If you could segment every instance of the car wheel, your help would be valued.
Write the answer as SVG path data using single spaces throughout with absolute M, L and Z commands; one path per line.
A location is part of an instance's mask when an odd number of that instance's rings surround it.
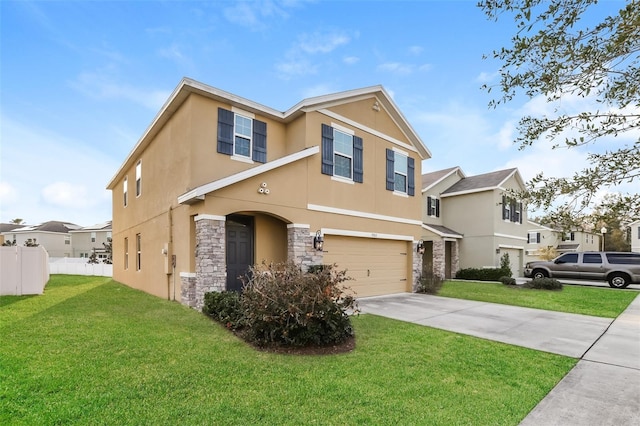
M 548 277 L 548 273 L 546 271 L 539 269 L 537 269 L 532 272 L 532 278 L 535 279 L 547 278 Z
M 610 287 L 614 288 L 618 288 L 622 289 L 627 287 L 629 284 L 629 277 L 624 274 L 620 273 L 616 273 L 609 276 L 608 280 Z

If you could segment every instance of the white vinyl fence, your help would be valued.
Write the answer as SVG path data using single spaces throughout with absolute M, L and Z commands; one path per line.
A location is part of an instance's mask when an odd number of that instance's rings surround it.
M 35 247 L 11 246 L 0 246 L 0 295 L 25 295 L 42 294 L 45 286 L 49 279 L 49 256 L 45 249 L 41 246 Z
M 101 263 L 95 264 L 88 264 L 88 258 L 77 258 L 63 257 L 61 258 L 51 258 L 49 262 L 50 270 L 50 274 L 62 274 L 113 277 L 113 265 Z

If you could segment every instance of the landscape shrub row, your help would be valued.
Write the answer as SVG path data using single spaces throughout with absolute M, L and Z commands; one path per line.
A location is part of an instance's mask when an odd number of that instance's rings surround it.
M 290 262 L 281 264 L 252 267 L 248 275 L 250 279 L 245 280 L 242 293 L 206 293 L 202 312 L 231 329 L 241 331 L 241 335 L 250 342 L 259 346 L 322 346 L 341 343 L 354 335 L 349 313 L 357 313 L 357 304 L 354 297 L 343 283 L 350 279 L 344 271 L 338 271 L 334 265 L 313 268 L 309 271 L 303 271 L 300 266 Z

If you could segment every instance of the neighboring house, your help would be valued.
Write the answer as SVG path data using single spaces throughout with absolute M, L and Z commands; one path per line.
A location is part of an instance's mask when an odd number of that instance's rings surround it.
M 80 226 L 69 222 L 53 221 L 49 221 L 38 225 L 30 225 L 24 226 L 2 233 L 6 241 L 15 241 L 16 245 L 23 246 L 29 240 L 45 248 L 50 257 L 72 257 L 71 232 L 73 230 L 80 229 Z
M 629 225 L 630 232 L 630 236 L 631 252 L 640 252 L 640 220 L 635 221 L 630 224 Z
M 104 244 L 108 243 L 112 236 L 112 224 L 109 220 L 108 222 L 103 223 L 81 228 L 70 232 L 72 236 L 72 257 L 85 258 L 90 257 L 92 253 L 96 253 L 98 259 L 106 259 L 108 256 Z
M 540 253 L 541 250 L 552 248 L 557 255 L 569 252 L 590 251 L 600 251 L 602 248 L 602 235 L 582 230 L 574 230 L 565 232 L 541 225 L 532 221 L 528 221 L 529 228 L 527 233 L 526 262 L 531 261 L 541 260 Z
M 22 224 L 4 223 L 3 223 L 0 223 L 0 245 L 4 244 L 6 240 L 7 241 L 13 241 L 12 235 L 8 232 L 16 229 L 21 228 L 27 225 Z M 8 236 L 5 240 L 5 233 L 7 232 Z
M 293 261 L 304 266 L 335 263 L 355 280 L 346 283 L 360 296 L 411 291 L 422 268 L 420 256 L 414 256 L 422 231 L 420 194 L 416 192 L 416 177 L 421 176 L 421 162 L 431 154 L 381 85 L 306 99 L 282 112 L 190 79 L 182 80 L 108 185 L 113 195 L 113 261 L 114 279 L 141 290 L 200 309 L 206 291 L 239 290 L 242 276 L 253 263 Z
M 516 168 L 467 177 L 459 167 L 437 171 L 422 175 L 423 219 L 423 228 L 430 233 L 422 236 L 425 243 L 425 257 L 423 261 L 428 272 L 431 266 L 434 274 L 447 278 L 454 276 L 458 269 L 471 268 L 498 267 L 502 256 L 508 252 L 513 276 L 522 276 L 526 239 L 526 228 L 521 224 L 526 223 L 526 209 L 520 201 L 508 194 L 510 190 L 516 191 L 524 189 L 524 182 Z

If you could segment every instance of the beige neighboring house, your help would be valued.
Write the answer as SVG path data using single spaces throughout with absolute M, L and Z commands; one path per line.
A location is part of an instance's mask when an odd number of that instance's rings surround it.
M 0 245 L 4 244 L 6 240 L 7 241 L 13 241 L 12 234 L 11 236 L 10 231 L 27 226 L 24 224 L 4 223 L 0 223 Z M 7 234 L 7 238 L 5 240 L 5 233 Z
M 107 259 L 107 254 L 104 245 L 112 238 L 112 224 L 109 220 L 108 222 L 98 224 L 71 231 L 72 239 L 72 257 L 85 258 L 90 257 L 92 253 L 96 253 L 98 259 Z
M 423 229 L 428 232 L 421 237 L 425 242 L 425 256 L 423 261 L 428 272 L 430 267 L 434 274 L 447 278 L 453 277 L 458 269 L 471 268 L 498 267 L 502 256 L 508 252 L 513 276 L 522 276 L 523 272 L 525 246 L 527 241 L 526 234 L 526 210 L 521 202 L 508 194 L 510 190 L 524 190 L 524 183 L 517 169 L 508 169 L 467 177 L 458 166 L 422 175 L 423 219 Z
M 5 241 L 14 241 L 17 246 L 23 246 L 28 239 L 45 248 L 50 257 L 71 257 L 73 253 L 71 242 L 71 231 L 80 229 L 80 226 L 69 222 L 53 221 L 49 221 L 38 225 L 22 225 L 21 227 L 2 233 L 4 237 Z
M 292 261 L 305 266 L 335 263 L 355 280 L 347 282 L 359 297 L 411 291 L 422 267 L 420 256 L 414 255 L 422 233 L 421 198 L 415 182 L 421 175 L 421 161 L 430 158 L 430 153 L 382 85 L 304 99 L 284 112 L 187 78 L 182 80 L 109 183 L 113 196 L 113 275 L 116 280 L 149 293 L 200 309 L 206 291 L 240 290 L 242 276 L 252 264 Z
M 557 230 L 528 220 L 528 226 L 526 252 L 526 262 L 541 260 L 540 253 L 541 250 L 552 248 L 558 256 L 568 252 L 595 251 L 600 251 L 602 248 L 602 236 L 596 233 L 580 230 L 576 230 L 565 232 Z
M 640 252 L 640 220 L 635 221 L 629 224 L 630 232 L 630 236 L 631 252 Z

